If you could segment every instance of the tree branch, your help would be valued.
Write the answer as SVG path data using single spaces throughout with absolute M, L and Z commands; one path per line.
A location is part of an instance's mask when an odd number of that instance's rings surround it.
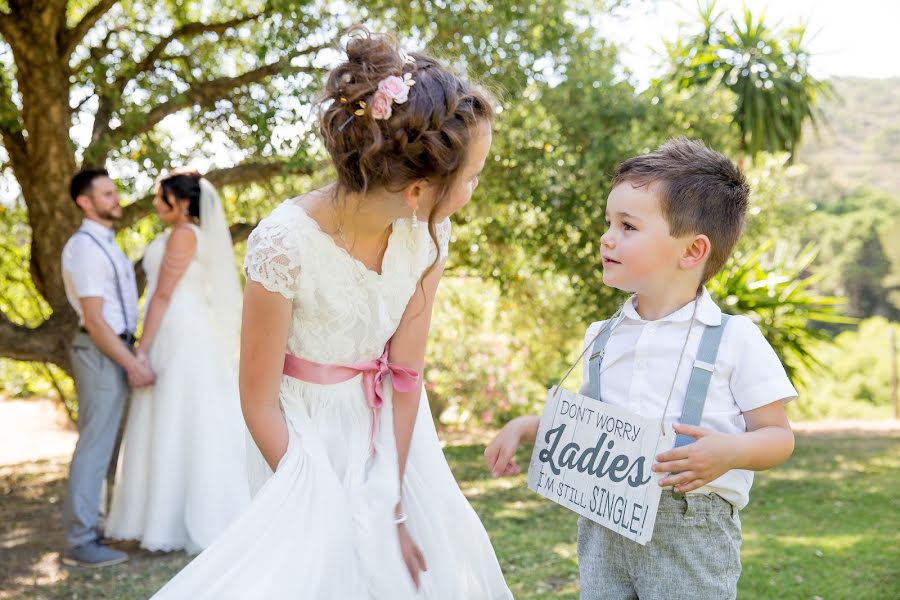
M 14 48 L 21 46 L 23 42 L 23 38 L 20 31 L 16 26 L 16 14 L 5 14 L 0 17 L 0 35 Z
M 19 108 L 14 103 L 11 96 L 12 91 L 6 73 L 0 73 L 0 137 L 10 157 L 10 162 L 15 166 L 24 166 L 27 161 L 27 142 L 22 131 Z
M 109 125 L 113 116 L 116 112 L 121 92 L 114 90 L 112 95 L 102 95 L 95 119 L 91 142 L 83 155 L 93 163 L 102 163 L 109 149 L 122 140 L 129 139 L 150 131 L 161 121 L 168 116 L 193 105 L 208 105 L 226 97 L 231 92 L 245 85 L 260 82 L 274 75 L 303 72 L 316 73 L 322 70 L 314 67 L 301 67 L 290 65 L 293 59 L 303 55 L 313 54 L 330 46 L 330 43 L 308 47 L 299 52 L 290 53 L 279 60 L 256 68 L 234 77 L 226 77 L 196 82 L 183 93 L 153 108 L 139 117 L 135 123 L 112 130 Z M 125 123 L 132 123 L 134 115 L 120 114 L 120 120 Z
M 252 231 L 259 223 L 253 223 L 239 222 L 231 225 L 230 227 L 230 231 L 233 243 L 238 243 L 246 240 Z
M 277 175 L 309 175 L 319 168 L 319 164 L 311 164 L 296 165 L 290 162 L 246 162 L 227 168 L 211 170 L 204 175 L 211 183 L 217 187 L 239 184 L 245 184 L 268 180 Z M 151 212 L 152 208 L 153 193 L 149 193 L 125 208 L 123 218 L 116 224 L 120 229 L 128 227 Z
M 61 59 L 67 63 L 70 56 L 78 44 L 86 35 L 89 31 L 119 0 L 99 0 L 73 28 L 66 30 L 62 36 L 60 47 L 60 51 Z
M 17 360 L 41 362 L 50 361 L 68 370 L 67 341 L 77 325 L 77 317 L 72 309 L 66 305 L 64 310 L 57 311 L 35 329 L 12 323 L 5 314 L 0 313 L 0 356 Z
M 177 112 L 182 109 L 195 105 L 208 105 L 225 98 L 228 93 L 246 85 L 260 82 L 274 75 L 282 73 L 317 72 L 317 68 L 292 66 L 290 62 L 293 56 L 287 56 L 273 63 L 267 64 L 234 77 L 223 77 L 195 83 L 182 94 L 151 109 L 146 115 L 145 120 L 132 130 L 128 132 L 127 137 L 133 137 L 152 130 L 156 125 L 166 117 Z
M 119 90 L 123 90 L 129 79 L 152 68 L 155 62 L 161 57 L 168 46 L 174 40 L 185 37 L 193 37 L 203 33 L 223 33 L 229 29 L 272 13 L 271 8 L 258 12 L 245 15 L 226 21 L 215 23 L 192 22 L 175 29 L 167 36 L 161 39 L 136 66 L 135 71 L 131 73 L 131 77 L 121 77 L 117 79 L 116 85 Z
M 9 156 L 9 162 L 16 174 L 23 174 L 28 172 L 28 143 L 23 133 L 19 116 L 20 112 L 10 97 L 10 91 L 5 75 L 0 72 L 0 139 Z
M 88 55 L 82 61 L 70 69 L 73 74 L 78 74 L 82 72 L 88 64 L 98 64 L 107 56 L 113 52 L 115 48 L 108 45 L 113 36 L 121 33 L 126 28 L 123 26 L 116 26 L 109 29 L 101 42 L 96 46 L 90 48 Z

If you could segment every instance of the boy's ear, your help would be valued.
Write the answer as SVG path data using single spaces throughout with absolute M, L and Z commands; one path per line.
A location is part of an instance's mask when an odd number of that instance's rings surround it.
M 710 254 L 711 250 L 711 243 L 708 237 L 703 234 L 698 234 L 689 239 L 679 262 L 680 267 L 685 270 L 692 270 L 698 268 L 702 268 Z

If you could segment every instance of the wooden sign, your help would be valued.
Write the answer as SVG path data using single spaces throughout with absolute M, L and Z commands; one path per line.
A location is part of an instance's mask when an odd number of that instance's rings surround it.
M 656 455 L 673 447 L 676 434 L 670 430 L 663 436 L 659 420 L 645 418 L 620 408 L 555 386 L 549 391 L 528 473 L 528 487 L 545 497 L 593 521 L 643 545 L 651 539 L 662 488 L 657 484 L 663 474 L 651 471 Z

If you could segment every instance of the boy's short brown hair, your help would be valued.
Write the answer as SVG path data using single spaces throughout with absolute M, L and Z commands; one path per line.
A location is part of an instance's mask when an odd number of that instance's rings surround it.
M 704 234 L 710 239 L 712 247 L 702 277 L 703 284 L 716 274 L 725 264 L 743 230 L 750 189 L 740 169 L 722 154 L 709 148 L 701 141 L 681 137 L 668 141 L 652 153 L 627 159 L 618 166 L 613 181 L 613 187 L 626 182 L 636 187 L 658 183 L 662 213 L 669 224 L 670 234 L 675 237 L 694 234 Z

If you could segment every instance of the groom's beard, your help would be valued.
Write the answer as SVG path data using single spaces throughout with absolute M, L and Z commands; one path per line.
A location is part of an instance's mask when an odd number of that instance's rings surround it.
M 97 210 L 96 213 L 98 217 L 104 220 L 112 221 L 116 221 L 120 219 L 122 215 L 121 211 L 113 212 L 115 209 L 104 211 Z
M 109 209 L 99 209 L 95 203 L 94 208 L 96 216 L 100 219 L 115 222 L 122 218 L 123 214 L 121 206 L 117 206 Z

